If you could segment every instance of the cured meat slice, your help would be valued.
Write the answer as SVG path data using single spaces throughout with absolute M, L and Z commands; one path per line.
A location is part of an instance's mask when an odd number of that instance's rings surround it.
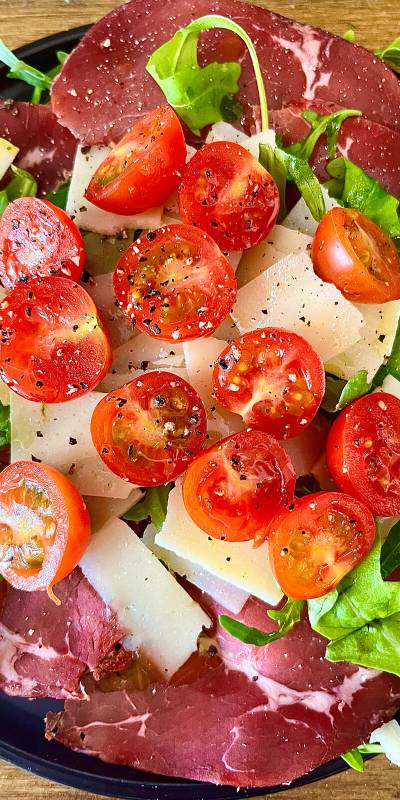
M 164 4 L 156 0 L 135 0 L 110 12 L 90 30 L 66 62 L 52 89 L 53 108 L 61 123 L 67 126 L 85 144 L 115 141 L 131 127 L 137 117 L 165 100 L 159 88 L 145 70 L 148 57 L 179 28 L 194 18 L 214 12 L 230 17 L 244 27 L 255 44 L 264 75 L 270 108 L 278 109 L 304 97 L 308 102 L 318 98 L 360 109 L 370 119 L 400 130 L 400 85 L 398 79 L 382 62 L 364 49 L 319 29 L 297 23 L 256 6 L 251 7 L 235 0 L 170 0 L 166 14 Z M 240 60 L 242 64 L 241 88 L 240 97 L 246 108 L 246 117 L 252 118 L 251 110 L 258 102 L 254 76 L 249 57 L 240 40 L 231 32 L 206 33 L 202 56 L 204 60 Z
M 266 648 L 256 648 L 239 643 L 219 630 L 217 634 L 218 655 L 211 656 L 215 648 L 203 657 L 203 666 L 192 679 L 180 680 L 177 685 L 153 683 L 143 691 L 128 689 L 125 684 L 120 690 L 103 693 L 91 683 L 86 686 L 89 697 L 83 702 L 66 702 L 65 711 L 59 714 L 49 713 L 47 719 L 47 738 L 59 740 L 75 750 L 86 751 L 107 761 L 161 774 L 233 785 L 258 787 L 286 783 L 368 739 L 369 734 L 381 721 L 391 718 L 400 704 L 400 679 L 347 664 L 331 664 L 323 658 L 325 646 L 323 640 L 310 630 L 305 619 L 289 635 Z M 266 605 L 251 598 L 238 617 L 250 625 L 271 629 L 274 624 L 265 616 Z
M 372 122 L 364 117 L 350 117 L 343 122 L 339 133 L 337 145 L 339 154 L 343 155 L 361 167 L 388 191 L 397 197 L 400 197 L 400 133 L 376 122 Z M 271 122 L 277 133 L 281 135 L 285 146 L 303 138 L 310 129 L 310 125 L 302 116 L 303 110 L 310 109 L 323 116 L 341 108 L 334 103 L 313 100 L 312 102 L 302 101 L 271 113 Z M 312 162 L 318 177 L 322 180 L 327 180 L 328 176 L 325 169 L 328 158 L 325 136 L 321 136 L 314 150 Z
M 70 176 L 73 164 L 77 143 L 74 137 L 68 129 L 59 124 L 55 116 L 48 105 L 39 105 L 9 100 L 0 101 L 0 136 L 10 141 L 18 147 L 20 151 L 15 161 L 16 165 L 30 172 L 37 179 L 39 194 L 44 195 L 56 189 L 59 184 Z
M 114 670 L 126 665 L 129 655 L 118 645 L 123 634 L 111 613 L 78 568 L 54 588 L 61 605 L 57 606 L 50 600 L 45 592 L 25 592 L 15 590 L 5 583 L 1 584 L 0 636 L 0 688 L 8 694 L 33 698 L 50 697 L 59 699 L 83 696 L 80 681 L 87 669 L 98 677 L 105 671 Z

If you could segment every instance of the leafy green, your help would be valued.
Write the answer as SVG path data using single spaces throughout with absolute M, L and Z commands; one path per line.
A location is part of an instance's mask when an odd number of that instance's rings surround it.
M 330 114 L 324 115 L 318 115 L 315 111 L 309 110 L 304 111 L 302 115 L 305 120 L 310 123 L 311 129 L 307 135 L 301 140 L 292 144 L 286 148 L 287 152 L 297 156 L 305 161 L 309 160 L 320 137 L 326 134 L 328 154 L 331 159 L 335 156 L 338 135 L 343 121 L 350 117 L 362 116 L 362 112 L 354 109 L 341 109 Z
M 368 393 L 372 387 L 368 382 L 368 372 L 365 370 L 358 370 L 347 382 L 334 376 L 326 374 L 326 383 L 325 394 L 322 403 L 322 408 L 329 413 L 335 413 L 341 410 L 354 400 Z
M 388 577 L 396 568 L 400 566 L 400 521 L 397 521 L 390 530 L 388 535 L 381 548 L 380 561 L 381 574 L 383 578 Z
M 262 128 L 268 129 L 268 111 L 264 83 L 255 48 L 249 36 L 238 24 L 227 18 L 219 15 L 208 15 L 194 21 L 184 28 L 178 30 L 172 38 L 166 42 L 153 53 L 146 66 L 147 70 L 163 91 L 169 103 L 193 132 L 199 134 L 203 127 L 225 118 L 226 108 L 231 119 L 235 109 L 233 99 L 237 92 L 241 68 L 238 62 L 212 63 L 202 68 L 198 63 L 197 46 L 201 31 L 217 28 L 229 30 L 240 36 L 248 48 L 252 61 L 260 97 Z
M 8 73 L 8 77 L 21 80 L 33 87 L 37 87 L 43 90 L 48 90 L 51 86 L 51 77 L 22 61 L 6 46 L 4 42 L 0 39 L 0 61 L 10 68 L 10 72 Z
M 374 377 L 374 386 L 381 386 L 384 379 L 389 374 L 400 380 L 400 319 L 399 321 L 395 338 L 389 358 L 380 368 Z
M 46 73 L 46 77 L 48 77 L 52 83 L 54 79 L 59 73 L 69 53 L 62 51 L 57 51 L 56 53 L 58 64 Z M 31 102 L 37 104 L 43 101 L 43 94 L 46 90 L 40 86 L 36 86 L 32 93 Z M 45 96 L 48 98 L 48 95 Z
M 375 51 L 375 55 L 387 62 L 390 67 L 396 71 L 400 71 L 400 36 L 395 39 L 395 40 L 385 47 L 379 49 Z
M 46 196 L 46 199 L 51 202 L 56 206 L 64 210 L 65 210 L 66 206 L 69 189 L 70 185 L 70 181 L 65 181 L 59 185 L 57 189 Z
M 365 743 L 356 748 L 351 751 L 349 751 L 341 756 L 342 758 L 350 767 L 359 772 L 364 772 L 364 762 L 363 755 L 371 755 L 381 753 L 383 752 L 381 744 L 376 743 Z
M 343 35 L 343 39 L 349 42 L 354 42 L 355 38 L 355 31 L 352 29 L 348 29 Z
M 302 612 L 304 606 L 304 602 L 287 598 L 285 605 L 279 610 L 272 610 L 267 612 L 268 616 L 278 623 L 278 629 L 270 633 L 267 633 L 259 629 L 247 626 L 235 619 L 225 615 L 219 616 L 219 622 L 224 629 L 233 636 L 243 642 L 258 646 L 265 646 L 281 638 L 287 633 L 300 621 Z
M 171 484 L 161 486 L 148 488 L 143 499 L 124 514 L 123 519 L 131 521 L 140 522 L 150 518 L 157 531 L 161 530 L 167 513 L 168 496 L 173 484 Z
M 0 448 L 10 444 L 11 439 L 10 420 L 10 407 L 5 405 L 0 402 Z
M 3 190 L 0 191 L 0 218 L 8 204 L 19 197 L 36 196 L 37 192 L 37 183 L 34 177 L 26 171 L 11 164 L 11 170 L 14 174 L 14 176 Z
M 286 184 L 287 180 L 295 183 L 315 220 L 320 221 L 325 213 L 325 204 L 320 183 L 306 160 L 296 155 L 289 153 L 278 147 L 273 148 L 264 144 L 260 144 L 260 162 L 274 178 L 280 194 L 280 221 L 286 214 L 285 200 Z

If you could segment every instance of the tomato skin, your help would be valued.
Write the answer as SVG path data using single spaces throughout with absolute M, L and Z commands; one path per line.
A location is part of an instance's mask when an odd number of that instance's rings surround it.
M 7 567 L 5 559 L 1 558 L 0 573 L 14 588 L 26 591 L 47 590 L 53 600 L 52 587 L 70 573 L 79 562 L 90 540 L 90 518 L 82 497 L 67 477 L 54 468 L 45 464 L 28 461 L 13 462 L 0 473 L 0 550 L 5 555 L 7 551 L 5 539 L 10 528 L 16 545 L 15 538 L 25 534 L 26 524 L 21 508 L 30 508 L 35 511 L 41 522 L 50 520 L 50 524 L 55 526 L 53 535 L 45 534 L 42 541 L 44 555 L 40 566 L 24 566 L 16 555 Z M 29 503 L 29 499 L 36 492 L 40 495 L 37 502 Z M 21 492 L 28 500 L 25 505 L 21 499 Z M 13 499 L 18 499 L 19 503 L 12 503 Z
M 307 341 L 293 332 L 271 327 L 249 332 L 231 342 L 222 352 L 214 367 L 213 376 L 213 395 L 219 403 L 230 411 L 241 415 L 247 425 L 267 432 L 279 439 L 286 439 L 298 435 L 313 419 L 321 403 L 325 389 L 325 373 L 321 358 Z
M 156 206 L 162 205 L 177 187 L 185 167 L 186 155 L 186 146 L 182 126 L 175 112 L 168 106 L 161 106 L 154 109 L 136 122 L 132 129 L 118 142 L 93 175 L 85 194 L 88 200 L 104 210 L 118 214 L 134 215 Z
M 279 193 L 274 180 L 261 164 L 241 145 L 230 142 L 214 142 L 205 145 L 193 156 L 188 165 L 179 188 L 179 204 L 181 217 L 186 222 L 197 226 L 212 236 L 222 250 L 239 251 L 253 247 L 265 238 L 275 223 L 279 212 Z
M 272 522 L 269 533 L 268 544 L 271 564 L 276 578 L 285 594 L 290 598 L 304 600 L 323 596 L 333 589 L 370 551 L 374 542 L 376 533 L 374 517 L 369 509 L 351 496 L 337 492 L 322 492 L 305 496 L 295 502 L 289 510 L 282 511 Z
M 116 267 L 113 278 L 115 296 L 121 308 L 140 330 L 156 338 L 172 342 L 188 340 L 212 334 L 230 311 L 236 297 L 237 285 L 232 266 L 209 236 L 191 226 L 177 224 L 163 227 L 148 233 L 134 242 L 121 257 Z
M 117 475 L 141 486 L 153 486 L 165 484 L 179 476 L 202 448 L 206 437 L 207 425 L 206 413 L 201 399 L 190 384 L 175 374 L 158 371 L 148 372 L 106 395 L 95 408 L 92 418 L 91 431 L 93 442 L 104 463 Z
M 282 507 L 292 502 L 295 484 L 295 474 L 289 457 L 276 440 L 264 432 L 251 430 L 230 435 L 199 455 L 192 463 L 185 474 L 182 487 L 184 504 L 193 521 L 209 536 L 228 541 L 246 541 L 254 538 L 257 544 L 261 544 L 266 537 L 271 520 Z
M 42 199 L 34 197 L 23 197 L 13 201 L 7 206 L 0 220 L 0 280 L 6 290 L 12 289 L 19 281 L 34 277 L 58 274 L 79 281 L 85 262 L 86 256 L 82 237 L 78 228 L 65 211 Z
M 332 208 L 323 218 L 319 224 L 313 240 L 311 254 L 315 272 L 321 279 L 335 284 L 345 297 L 352 301 L 363 303 L 381 303 L 400 298 L 400 257 L 393 241 L 374 223 L 355 209 Z
M 392 395 L 384 392 L 375 392 L 355 400 L 334 421 L 327 440 L 326 457 L 328 468 L 337 486 L 362 501 L 377 516 L 400 516 L 400 400 Z
M 83 287 L 69 279 L 53 276 L 44 278 L 38 278 L 17 285 L 0 305 L 0 376 L 13 391 L 29 400 L 48 403 L 64 402 L 79 397 L 94 388 L 102 379 L 111 365 L 111 345 L 97 308 Z

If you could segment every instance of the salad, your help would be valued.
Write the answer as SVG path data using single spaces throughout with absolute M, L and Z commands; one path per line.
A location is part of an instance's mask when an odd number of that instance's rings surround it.
M 354 93 L 348 105 L 317 94 L 333 77 L 330 51 L 367 63 L 394 96 L 400 94 L 395 72 L 399 40 L 373 57 L 349 42 L 239 3 L 199 3 L 204 14 L 193 20 L 182 8 L 154 36 L 154 0 L 147 0 L 145 13 L 130 2 L 95 25 L 72 54 L 57 53 L 58 65 L 47 75 L 24 63 L 0 42 L 0 59 L 33 90 L 30 104 L 5 101 L 0 109 L 0 283 L 0 438 L 6 463 L 0 474 L 0 688 L 13 696 L 65 699 L 64 711 L 47 713 L 45 736 L 77 751 L 157 774 L 251 787 L 288 783 L 337 755 L 361 772 L 364 755 L 383 751 L 400 766 L 400 728 L 394 717 L 400 706 L 400 540 L 400 196 L 397 106 L 368 109 L 369 97 Z M 273 67 L 290 57 L 299 60 L 306 86 L 282 103 L 272 91 L 268 47 L 275 47 Z M 310 73 L 310 41 L 318 44 L 321 76 Z M 129 84 L 140 85 L 140 102 L 130 95 Z M 135 29 L 135 63 L 128 62 Z

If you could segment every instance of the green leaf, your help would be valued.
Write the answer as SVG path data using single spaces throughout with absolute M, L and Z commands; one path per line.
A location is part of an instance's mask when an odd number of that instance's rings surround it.
M 34 177 L 26 171 L 11 164 L 11 170 L 14 174 L 14 176 L 0 193 L 0 218 L 8 204 L 19 197 L 32 196 L 36 196 L 37 192 L 37 183 Z
M 198 63 L 197 52 L 198 41 L 201 31 L 217 28 L 229 30 L 240 36 L 248 48 L 252 61 L 259 93 L 262 125 L 263 130 L 268 129 L 268 111 L 264 83 L 256 52 L 251 39 L 241 26 L 229 19 L 219 15 L 208 15 L 194 21 L 184 28 L 178 30 L 172 38 L 166 42 L 153 53 L 146 66 L 147 70 L 160 87 L 169 103 L 193 132 L 199 134 L 203 127 L 226 118 L 227 109 L 230 114 L 234 113 L 233 97 L 239 90 L 238 82 L 241 72 L 241 66 L 236 62 L 212 63 L 202 68 Z
M 349 751 L 340 757 L 353 769 L 359 772 L 364 772 L 364 761 L 362 756 L 357 747 L 355 750 Z
M 395 40 L 385 47 L 379 49 L 375 51 L 375 55 L 387 62 L 390 67 L 396 71 L 400 71 L 400 36 L 395 39 Z
M 57 51 L 56 55 L 57 55 L 58 64 L 47 72 L 46 75 L 53 83 L 54 78 L 58 75 L 69 53 L 62 51 Z M 35 104 L 42 102 L 43 91 L 47 91 L 42 87 L 36 85 L 32 93 L 31 102 Z M 48 99 L 48 94 L 46 96 Z
M 334 376 L 326 374 L 326 383 L 325 394 L 321 405 L 324 410 L 330 413 L 335 413 L 341 410 L 354 400 L 368 393 L 371 389 L 371 385 L 368 381 L 368 372 L 365 370 L 360 370 L 347 381 L 347 382 Z
M 160 531 L 164 523 L 167 511 L 168 496 L 173 484 L 147 488 L 145 498 L 135 505 L 123 515 L 124 520 L 140 522 L 150 518 L 157 531 Z
M 10 444 L 11 439 L 10 420 L 10 407 L 5 405 L 0 402 L 0 448 Z
M 309 110 L 304 111 L 302 115 L 305 120 L 310 123 L 311 129 L 307 135 L 301 140 L 292 144 L 285 149 L 289 152 L 308 162 L 320 137 L 326 134 L 328 154 L 330 158 L 334 158 L 336 150 L 337 140 L 340 128 L 345 119 L 362 115 L 361 111 L 353 109 L 341 109 L 330 114 L 320 116 L 315 111 Z
M 50 89 L 52 80 L 47 75 L 22 61 L 6 46 L 4 42 L 0 39 L 0 61 L 10 68 L 10 72 L 8 73 L 8 77 L 21 80 L 33 87 L 37 87 L 43 90 Z
M 388 577 L 396 568 L 400 566 L 400 519 L 390 530 L 388 535 L 381 548 L 380 560 L 381 574 L 383 578 Z
M 49 201 L 54 205 L 64 210 L 65 210 L 66 206 L 69 189 L 70 185 L 70 181 L 66 181 L 61 183 L 55 191 L 48 194 L 45 198 Z
M 280 195 L 281 206 L 280 211 L 280 220 L 286 215 L 285 202 L 286 179 L 295 183 L 315 220 L 320 221 L 325 213 L 325 204 L 320 183 L 308 163 L 298 156 L 287 152 L 279 147 L 273 148 L 264 144 L 260 144 L 260 162 L 270 173 L 274 178 L 277 184 Z
M 233 636 L 243 642 L 257 646 L 265 646 L 281 638 L 292 629 L 300 621 L 302 612 L 304 606 L 304 602 L 287 598 L 285 605 L 279 610 L 267 611 L 269 617 L 278 622 L 278 629 L 270 633 L 267 633 L 259 629 L 247 626 L 235 619 L 225 615 L 219 616 L 219 622 L 224 629 Z
M 380 368 L 374 377 L 373 383 L 375 387 L 381 386 L 384 379 L 389 374 L 400 380 L 400 319 L 399 321 L 395 338 L 389 358 Z
M 355 31 L 352 29 L 348 29 L 343 35 L 343 39 L 349 42 L 354 42 L 355 38 Z

